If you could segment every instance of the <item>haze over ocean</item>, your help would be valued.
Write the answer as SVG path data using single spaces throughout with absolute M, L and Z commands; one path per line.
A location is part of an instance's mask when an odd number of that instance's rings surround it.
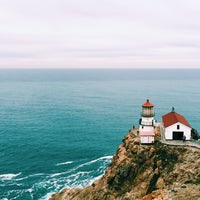
M 148 97 L 155 106 L 156 120 L 161 122 L 161 116 L 171 111 L 171 107 L 175 107 L 175 111 L 185 116 L 193 128 L 200 132 L 200 126 L 199 122 L 200 116 L 200 69 L 171 70 L 161 69 L 94 69 L 0 69 L 0 199 L 18 200 L 45 199 L 51 194 L 66 187 L 84 187 L 103 174 L 105 170 L 123 137 L 133 125 L 138 125 L 141 109 L 141 104 L 145 102 Z

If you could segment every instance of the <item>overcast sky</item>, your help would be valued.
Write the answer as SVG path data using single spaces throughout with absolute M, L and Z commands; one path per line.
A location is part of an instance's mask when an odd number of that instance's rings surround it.
M 90 0 L 0 0 L 0 68 L 153 68 L 200 68 L 200 0 Z

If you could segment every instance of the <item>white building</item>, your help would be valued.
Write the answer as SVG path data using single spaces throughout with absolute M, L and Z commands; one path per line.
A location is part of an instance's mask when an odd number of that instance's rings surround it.
M 171 112 L 167 114 L 162 116 L 163 125 L 162 129 L 163 128 L 164 135 L 166 140 L 183 140 L 183 137 L 185 137 L 185 140 L 190 140 L 191 138 L 191 129 L 192 129 L 190 125 L 186 119 L 185 118 L 185 117 L 179 114 L 174 111 L 174 108 L 172 108 L 172 112 Z
M 139 124 L 140 124 L 139 128 L 139 132 L 141 143 L 146 144 L 150 143 L 154 143 L 155 132 L 154 131 L 154 126 L 155 122 L 154 117 L 154 106 L 147 98 L 146 104 L 145 102 L 142 106 L 142 109 L 141 116 Z

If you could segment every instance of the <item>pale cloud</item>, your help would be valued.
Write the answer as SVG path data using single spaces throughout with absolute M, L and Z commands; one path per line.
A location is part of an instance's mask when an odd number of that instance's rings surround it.
M 37 0 L 18 0 L 14 1 L 0 0 L 0 67 L 29 67 L 56 67 L 67 68 L 76 67 L 80 68 L 84 67 L 113 68 L 158 67 L 177 67 L 188 68 L 186 67 L 200 68 L 200 25 L 198 21 L 200 18 L 200 2 L 196 0 L 178 0 L 170 1 L 154 0 L 150 1 L 144 0 L 83 0 L 45 0 L 41 1 Z

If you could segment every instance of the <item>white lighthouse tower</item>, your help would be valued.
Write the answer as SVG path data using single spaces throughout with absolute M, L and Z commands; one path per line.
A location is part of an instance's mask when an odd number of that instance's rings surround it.
M 141 116 L 139 124 L 140 124 L 139 128 L 139 132 L 141 143 L 153 143 L 154 141 L 155 134 L 154 129 L 155 122 L 154 117 L 154 106 L 147 98 L 147 101 L 142 105 L 142 109 Z

